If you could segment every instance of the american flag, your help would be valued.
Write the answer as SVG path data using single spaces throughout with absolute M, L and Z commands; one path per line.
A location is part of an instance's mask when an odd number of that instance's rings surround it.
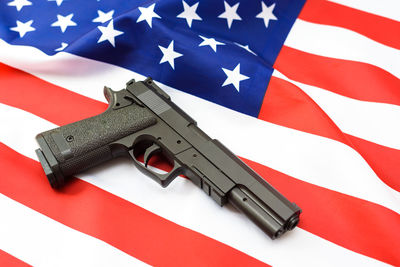
M 134 1 L 120 0 L 0 0 L 0 266 L 128 266 L 145 265 L 168 266 L 248 266 L 265 265 L 288 266 L 361 266 L 400 265 L 400 32 L 400 3 L 396 0 L 306 0 L 138 0 Z M 99 114 L 107 108 L 102 92 L 104 84 L 118 91 L 132 78 L 141 80 L 150 75 L 171 97 L 174 102 L 194 118 L 205 132 L 221 141 L 284 195 L 302 208 L 301 221 L 296 229 L 273 241 L 243 215 L 228 207 L 220 207 L 187 179 L 179 177 L 165 190 L 137 170 L 129 160 L 118 159 L 79 175 L 59 191 L 52 190 L 35 155 L 35 135 L 46 130 Z M 155 167 L 164 168 L 155 162 Z

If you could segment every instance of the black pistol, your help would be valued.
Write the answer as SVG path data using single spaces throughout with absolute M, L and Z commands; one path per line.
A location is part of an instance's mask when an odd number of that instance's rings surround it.
M 104 93 L 109 105 L 106 111 L 101 114 L 38 134 L 36 139 L 40 147 L 36 152 L 52 188 L 62 187 L 68 177 L 120 156 L 130 157 L 141 171 L 165 187 L 178 175 L 185 175 L 221 206 L 229 202 L 245 214 L 271 238 L 275 239 L 298 224 L 301 211 L 297 205 L 289 201 L 217 140 L 212 139 L 198 127 L 196 121 L 174 104 L 166 93 L 155 84 L 151 78 L 136 83 L 133 79 L 128 82 L 125 89 L 113 92 L 109 87 L 104 87 Z M 149 158 L 160 153 L 173 167 L 168 173 L 162 174 L 148 168 Z M 138 159 L 143 156 L 144 164 Z

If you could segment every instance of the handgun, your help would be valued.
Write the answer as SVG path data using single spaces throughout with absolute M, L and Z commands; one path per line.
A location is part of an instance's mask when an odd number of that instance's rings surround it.
M 129 157 L 138 169 L 164 187 L 168 186 L 177 176 L 182 175 L 188 178 L 221 206 L 229 203 L 245 214 L 271 238 L 275 239 L 298 225 L 301 209 L 287 199 L 216 139 L 212 139 L 198 127 L 196 121 L 172 102 L 170 96 L 153 82 L 150 77 L 143 81 L 130 80 L 122 90 L 114 91 L 108 87 L 104 87 L 104 94 L 109 104 L 107 109 L 101 114 L 37 134 L 36 139 L 40 147 L 36 153 L 51 186 L 56 189 L 64 185 L 69 177 L 117 157 Z M 157 172 L 147 164 L 154 155 L 162 156 L 172 167 L 168 173 Z

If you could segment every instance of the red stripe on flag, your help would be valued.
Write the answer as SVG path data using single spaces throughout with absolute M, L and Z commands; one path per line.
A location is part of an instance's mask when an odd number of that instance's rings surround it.
M 400 105 L 400 96 L 399 92 L 400 84 L 400 80 L 391 74 L 384 70 L 372 65 L 364 63 L 320 56 L 315 55 L 300 51 L 289 47 L 283 46 L 274 64 L 274 68 L 285 75 L 289 78 L 299 82 L 325 89 L 338 94 L 359 100 L 386 103 Z
M 247 265 L 262 266 L 266 265 L 258 260 L 215 240 L 169 221 L 127 201 L 79 179 L 71 179 L 70 183 L 59 191 L 52 190 L 39 163 L 21 155 L 4 145 L 0 143 L 0 168 L 2 172 L 2 179 L 0 179 L 0 192 L 5 195 L 47 216 L 72 228 L 102 240 L 138 259 L 152 265 L 165 266 L 197 266 L 222 265 L 243 266 Z
M 400 223 L 400 215 L 379 205 L 343 194 L 321 187 L 304 182 L 247 159 L 240 158 L 279 191 L 289 199 L 294 202 L 302 208 L 302 212 L 299 227 L 336 244 L 359 253 L 388 263 L 397 265 L 400 264 L 400 256 L 397 252 L 397 248 L 392 246 L 392 242 L 397 242 L 396 239 L 400 238 L 400 234 L 393 236 L 389 227 L 396 227 L 396 224 Z M 162 161 L 155 160 L 150 163 L 163 170 L 167 170 L 168 166 Z
M 400 234 L 394 237 L 389 227 L 393 227 L 400 222 L 400 215 L 379 205 L 375 204 L 356 198 L 304 182 L 247 159 L 241 158 L 241 159 L 284 195 L 302 208 L 302 212 L 299 227 L 334 243 L 364 255 L 392 264 L 396 265 L 400 263 L 400 256 L 396 250 L 397 248 L 392 246 L 391 242 L 398 242 L 394 239 L 400 238 Z M 167 170 L 168 166 L 162 161 L 156 160 L 149 162 L 154 166 L 163 170 Z M 318 198 L 318 202 L 314 201 Z M 386 223 L 389 222 L 391 226 Z
M 368 256 L 393 264 L 400 264 L 400 255 L 397 255 L 393 244 L 400 240 L 400 233 L 389 230 L 394 229 L 400 224 L 400 215 L 382 206 L 333 191 L 309 183 L 303 182 L 253 162 L 243 159 L 253 168 L 279 190 L 303 209 L 302 221 L 300 227 L 339 245 Z M 63 101 L 64 108 L 57 112 L 67 112 L 71 109 L 78 111 L 82 109 L 92 110 L 94 115 L 101 112 L 82 104 L 88 102 L 80 102 L 81 96 L 70 91 L 57 87 L 53 87 L 60 99 L 67 99 L 63 96 L 69 94 L 71 98 L 75 97 L 73 106 Z M 52 110 L 52 106 L 60 104 L 47 101 L 39 87 L 32 99 L 25 99 L 35 103 L 27 111 L 36 114 L 35 106 L 44 105 L 48 107 L 48 111 L 42 117 L 49 120 L 50 116 L 58 116 Z M 25 89 L 16 84 L 9 83 L 10 88 L 24 94 Z M 334 136 L 337 130 L 327 128 L 326 133 Z M 77 118 L 69 118 L 69 120 L 77 120 L 82 117 L 78 113 Z M 100 205 L 96 202 L 103 200 L 94 200 L 94 205 Z M 19 102 L 24 109 L 28 106 Z M 7 102 L 13 102 L 9 98 Z M 265 101 L 269 100 L 266 95 Z M 37 171 L 41 172 L 39 166 Z M 87 194 L 83 192 L 78 195 Z M 377 244 L 377 236 L 379 239 Z M 30 81 L 35 82 L 35 79 Z
M 387 185 L 396 190 L 400 192 L 400 151 L 396 149 L 391 148 L 379 145 L 351 135 L 346 134 L 347 138 L 352 141 L 351 142 L 355 148 L 363 157 L 368 163 L 374 171 Z
M 50 188 L 39 163 L 25 157 L 0 143 L 0 167 L 3 171 L 5 179 L 0 180 L 0 192 L 13 199 L 72 228 L 100 239 L 143 261 L 153 265 L 176 266 L 203 266 L 209 264 L 227 264 L 227 258 L 231 266 L 242 266 L 246 264 L 262 265 L 262 263 L 217 241 L 175 224 L 79 179 L 73 179 L 60 191 L 55 191 Z M 389 229 L 395 229 L 400 223 L 400 217 L 397 213 L 378 205 L 301 181 L 249 160 L 242 159 L 276 188 L 290 199 L 297 203 L 303 210 L 299 227 L 339 245 L 373 258 L 395 265 L 400 265 L 400 256 L 397 252 L 397 248 L 393 246 L 400 238 L 400 233 Z M 198 251 L 202 251 L 202 256 L 198 258 Z M 93 209 L 93 207 L 103 207 L 100 209 Z
M 381 180 L 394 189 L 400 192 L 400 182 L 398 178 L 400 174 L 400 151 L 373 143 L 344 133 L 338 128 L 335 124 L 312 99 L 299 88 L 291 83 L 282 79 L 272 76 L 260 111 L 259 118 L 276 124 L 325 137 L 342 142 L 354 148 L 368 163 Z
M 378 42 L 394 48 L 400 49 L 400 35 L 399 31 L 400 27 L 400 22 L 395 21 L 387 18 L 362 11 L 335 3 L 323 0 L 307 0 L 299 16 L 299 18 L 310 22 L 341 27 L 354 31 Z
M 13 256 L 9 254 L 2 250 L 0 250 L 0 266 L 4 266 L 23 267 L 32 266 L 28 264 Z
M 69 91 L 40 79 L 32 75 L 4 64 L 0 64 L 1 91 L 0 98 L 1 102 L 8 105 L 15 106 L 26 111 L 33 110 L 36 115 L 44 118 L 58 125 L 64 125 L 101 113 L 107 108 L 107 104 L 89 98 Z M 83 108 L 74 109 L 74 103 L 79 103 Z M 61 103 L 69 103 L 64 105 Z
M 396 245 L 400 237 L 400 232 L 395 230 L 400 224 L 400 216 L 395 212 L 376 204 L 344 194 L 298 180 L 262 165 L 245 159 L 241 159 L 270 183 L 279 191 L 289 199 L 301 207 L 303 211 L 300 220 L 299 227 L 334 243 L 359 253 L 388 263 L 394 265 L 400 265 L 400 254 Z
M 329 138 L 348 144 L 348 142 L 342 132 L 324 111 L 305 93 L 301 89 L 289 82 L 279 78 L 272 76 L 268 85 L 260 111 L 258 118 L 270 122 L 295 129 Z

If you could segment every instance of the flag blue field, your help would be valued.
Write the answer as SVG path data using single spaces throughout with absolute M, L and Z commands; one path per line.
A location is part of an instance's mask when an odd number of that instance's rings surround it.
M 288 33 L 305 1 L 280 1 L 279 4 L 250 1 L 231 5 L 227 2 L 204 1 L 190 4 L 183 2 L 172 0 L 151 2 L 147 1 L 86 1 L 82 4 L 71 1 L 43 1 L 30 5 L 23 1 L 17 1 L 25 4 L 20 10 L 4 5 L 0 6 L 0 12 L 7 15 L 1 26 L 2 38 L 10 44 L 35 46 L 49 55 L 62 51 L 113 64 L 138 72 L 142 72 L 165 84 L 252 116 L 258 116 L 267 85 L 273 70 L 273 64 Z

